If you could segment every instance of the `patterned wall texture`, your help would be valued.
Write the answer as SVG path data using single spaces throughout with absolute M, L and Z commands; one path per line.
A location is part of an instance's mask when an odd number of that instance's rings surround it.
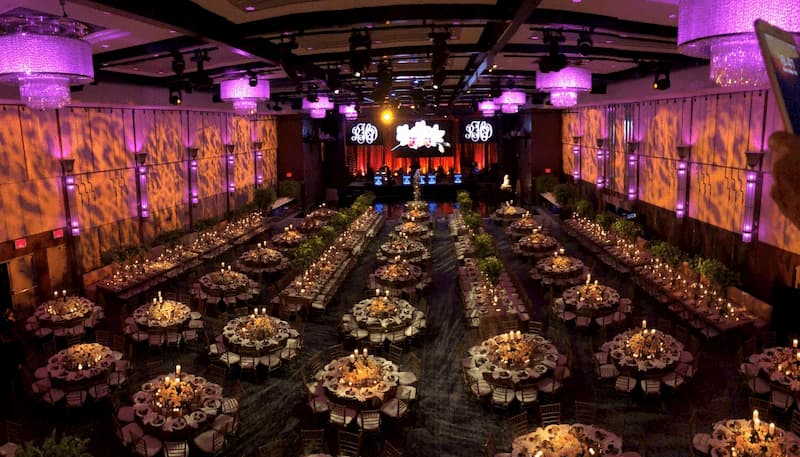
M 688 217 L 736 233 L 742 232 L 746 162 L 745 151 L 764 151 L 763 182 L 758 237 L 759 241 L 793 253 L 800 253 L 800 232 L 779 213 L 769 196 L 771 181 L 771 154 L 766 150 L 769 134 L 783 128 L 772 94 L 765 90 L 726 94 L 699 96 L 632 103 L 582 107 L 564 114 L 563 145 L 564 173 L 571 174 L 573 170 L 573 136 L 582 135 L 582 179 L 594 185 L 597 177 L 596 138 L 611 138 L 611 155 L 607 169 L 614 182 L 609 185 L 614 192 L 623 193 L 625 170 L 624 146 L 629 141 L 638 141 L 638 196 L 640 200 L 670 211 L 675 209 L 677 186 L 677 145 L 692 144 Z
M 198 147 L 199 205 L 194 209 L 195 220 L 222 216 L 226 210 L 226 165 L 223 143 L 235 144 L 234 178 L 237 192 L 232 201 L 235 208 L 252 198 L 255 186 L 255 161 L 251 141 L 263 141 L 265 150 L 263 167 L 266 185 L 275 186 L 277 138 L 274 119 L 267 117 L 251 120 L 235 117 L 229 113 L 164 109 L 96 108 L 73 107 L 55 111 L 38 112 L 14 105 L 2 105 L 0 110 L 0 209 L 5 216 L 0 221 L 0 242 L 57 229 L 66 225 L 60 159 L 75 159 L 77 215 L 81 230 L 78 246 L 78 263 L 85 272 L 99 265 L 101 252 L 120 245 L 140 243 L 135 172 L 135 153 L 146 153 L 149 219 L 143 226 L 144 242 L 161 232 L 188 227 L 188 164 L 187 147 Z

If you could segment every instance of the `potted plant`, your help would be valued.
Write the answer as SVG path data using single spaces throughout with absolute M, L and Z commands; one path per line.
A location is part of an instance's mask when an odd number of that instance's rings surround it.
M 479 267 L 482 273 L 486 275 L 489 280 L 492 284 L 497 284 L 503 269 L 503 265 L 497 257 L 494 256 L 490 256 L 479 260 Z
M 57 438 L 55 429 L 50 436 L 44 440 L 40 446 L 36 446 L 31 442 L 27 442 L 22 446 L 18 447 L 15 454 L 16 457 L 93 457 L 87 452 L 86 447 L 89 441 L 88 439 L 83 439 L 70 435 L 62 435 L 59 441 Z

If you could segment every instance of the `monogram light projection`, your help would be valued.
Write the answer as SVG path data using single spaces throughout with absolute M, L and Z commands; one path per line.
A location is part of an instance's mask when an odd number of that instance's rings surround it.
M 465 128 L 464 139 L 469 142 L 478 143 L 484 143 L 490 141 L 494 135 L 494 130 L 492 124 L 489 122 L 481 120 L 474 120 L 466 123 Z
M 352 126 L 350 140 L 353 144 L 364 145 L 372 145 L 377 142 L 379 135 L 379 129 L 374 125 L 367 122 L 361 122 Z
M 402 147 L 406 147 L 413 150 L 421 148 L 435 148 L 441 153 L 445 153 L 445 147 L 450 147 L 450 144 L 444 140 L 445 131 L 439 128 L 438 124 L 429 125 L 424 121 L 417 121 L 412 128 L 407 124 L 399 125 L 396 130 L 396 139 L 398 143 L 392 150 Z

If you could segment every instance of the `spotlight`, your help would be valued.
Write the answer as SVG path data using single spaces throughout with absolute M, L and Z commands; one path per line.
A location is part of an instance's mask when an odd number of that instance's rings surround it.
M 252 87 L 256 87 L 258 84 L 258 79 L 256 75 L 252 74 L 250 75 L 249 76 L 249 86 Z
M 665 68 L 660 68 L 662 69 L 657 70 L 655 76 L 653 84 L 653 88 L 657 90 L 667 90 L 671 87 L 671 83 L 670 79 L 669 70 Z
M 578 39 L 577 43 L 577 47 L 580 54 L 584 56 L 589 55 L 591 52 L 593 45 L 590 32 L 581 32 Z
M 432 87 L 434 90 L 438 90 L 439 89 L 439 85 L 435 83 L 432 86 Z
M 356 78 L 360 78 L 361 77 L 361 73 L 360 71 L 356 71 L 355 70 L 354 75 Z
M 544 33 L 544 42 L 549 44 L 549 50 L 548 55 L 539 59 L 539 70 L 544 73 L 553 72 L 558 72 L 567 66 L 567 59 L 565 55 L 561 53 L 559 43 L 564 42 L 565 38 L 561 32 L 557 32 L 546 30 Z
M 368 68 L 371 62 L 371 46 L 372 42 L 367 30 L 360 32 L 354 30 L 349 38 L 349 52 L 350 67 L 351 71 L 356 78 L 360 78 Z
M 178 76 L 182 75 L 186 67 L 186 63 L 181 52 L 175 51 L 171 54 L 173 55 L 172 70 Z
M 169 103 L 172 105 L 181 105 L 182 103 L 182 94 L 180 90 L 176 88 L 170 88 L 169 95 Z
M 394 114 L 390 107 L 385 107 L 381 112 L 380 116 L 383 123 L 387 124 L 391 123 L 394 117 Z

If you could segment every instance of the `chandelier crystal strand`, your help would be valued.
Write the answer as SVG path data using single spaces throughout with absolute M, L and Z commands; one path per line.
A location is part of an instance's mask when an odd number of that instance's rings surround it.
M 780 28 L 795 33 L 800 32 L 800 10 L 796 0 L 753 0 L 745 2 L 738 0 L 679 0 L 678 45 L 681 53 L 695 57 L 711 59 L 710 77 L 719 87 L 744 88 L 762 87 L 768 85 L 768 79 L 753 26 L 754 21 L 760 18 Z
M 536 86 L 537 90 L 550 93 L 550 97 L 552 105 L 558 107 L 569 107 L 577 105 L 578 92 L 586 92 L 591 90 L 591 72 L 585 69 L 574 67 L 568 67 L 556 72 L 538 72 L 536 76 Z
M 90 83 L 94 77 L 91 44 L 81 39 L 86 34 L 86 26 L 68 18 L 45 16 L 34 16 L 14 15 L 0 17 L 0 28 L 4 33 L 0 38 L 0 81 L 18 84 L 22 101 L 30 108 L 42 110 L 60 108 L 70 103 L 70 86 Z

